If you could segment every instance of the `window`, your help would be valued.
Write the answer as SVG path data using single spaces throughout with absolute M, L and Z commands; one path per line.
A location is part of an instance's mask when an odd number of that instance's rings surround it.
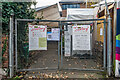
M 68 8 L 80 8 L 80 4 L 63 4 L 62 7 L 63 10 L 66 10 Z

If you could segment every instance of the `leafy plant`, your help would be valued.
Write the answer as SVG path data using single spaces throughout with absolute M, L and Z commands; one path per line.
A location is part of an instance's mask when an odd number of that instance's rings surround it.
M 8 29 L 9 24 L 9 20 L 12 13 L 13 14 L 15 15 L 15 18 L 26 19 L 30 19 L 35 18 L 34 14 L 35 10 L 31 8 L 32 3 L 34 5 L 36 5 L 36 2 L 3 2 L 2 5 L 2 25 L 3 27 L 2 28 L 4 33 L 6 33 L 6 30 L 8 33 L 9 27 Z

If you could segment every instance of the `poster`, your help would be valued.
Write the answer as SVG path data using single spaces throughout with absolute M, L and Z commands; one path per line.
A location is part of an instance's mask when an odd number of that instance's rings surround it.
M 47 32 L 47 40 L 50 41 L 52 40 L 52 32 Z
M 37 25 L 29 25 L 29 50 L 47 50 L 47 26 Z
M 72 31 L 72 28 L 71 27 L 73 26 L 69 25 L 68 26 L 68 31 L 65 31 L 64 34 L 64 43 L 65 51 L 65 55 L 66 57 L 71 56 L 71 37 L 72 33 L 71 35 Z M 66 29 L 66 26 L 64 26 L 64 29 Z
M 58 28 L 52 28 L 52 40 L 57 41 L 61 40 L 60 39 L 60 29 Z
M 104 29 L 100 28 L 100 33 L 101 37 L 103 34 L 103 30 Z
M 73 47 L 73 50 L 90 50 L 90 25 L 75 25 L 73 26 L 72 27 L 73 33 L 72 40 L 73 38 L 73 43 L 72 41 L 73 45 L 72 43 Z
M 51 32 L 47 32 L 47 40 L 50 41 L 59 41 L 60 39 L 60 29 L 58 28 L 53 28 L 52 27 Z

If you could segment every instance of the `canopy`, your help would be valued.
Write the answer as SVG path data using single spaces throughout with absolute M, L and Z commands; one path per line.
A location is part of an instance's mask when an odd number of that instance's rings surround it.
M 67 20 L 77 20 L 90 19 L 94 19 L 94 8 L 75 8 L 77 9 L 73 8 L 75 9 L 71 8 L 68 8 L 67 11 Z

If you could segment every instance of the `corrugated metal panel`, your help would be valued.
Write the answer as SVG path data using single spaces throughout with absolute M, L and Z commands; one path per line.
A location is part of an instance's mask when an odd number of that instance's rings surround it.
M 104 24 L 102 22 L 104 21 L 99 21 L 97 22 L 102 24 L 98 24 L 97 27 L 97 41 L 105 42 L 104 41 L 104 34 L 102 35 L 100 35 L 100 29 L 102 29 L 104 31 Z M 105 16 L 104 16 L 99 19 L 101 19 L 105 18 Z M 103 32 L 103 33 L 104 33 L 104 32 Z

